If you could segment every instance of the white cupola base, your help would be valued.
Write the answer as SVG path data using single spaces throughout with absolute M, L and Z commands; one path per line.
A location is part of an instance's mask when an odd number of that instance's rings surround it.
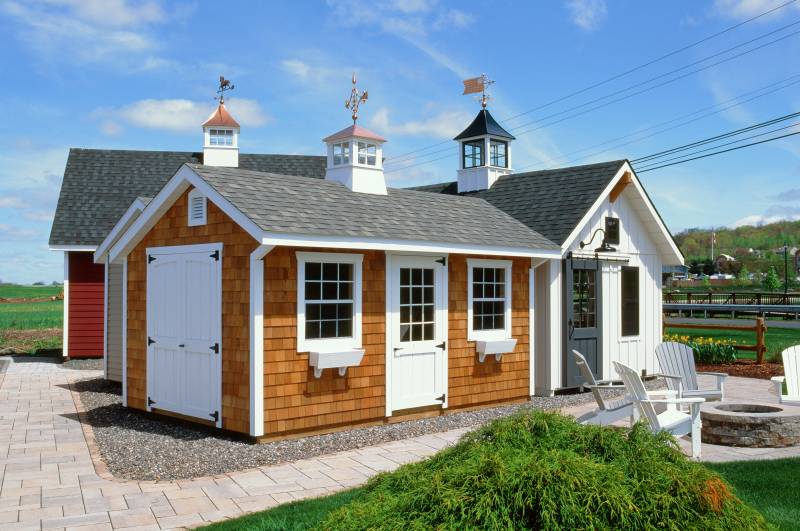
M 240 129 L 238 122 L 233 118 L 221 102 L 218 107 L 202 125 L 204 134 L 203 159 L 203 165 L 223 167 L 239 167 L 239 153 L 238 140 Z
M 382 164 L 383 160 L 382 145 L 387 141 L 378 135 L 358 125 L 353 125 L 323 139 L 327 147 L 327 165 L 325 179 L 340 182 L 354 192 L 387 195 L 384 173 Z

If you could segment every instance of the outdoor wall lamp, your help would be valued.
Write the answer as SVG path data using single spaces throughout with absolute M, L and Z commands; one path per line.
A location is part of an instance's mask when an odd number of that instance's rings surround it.
M 595 237 L 599 232 L 603 232 L 603 239 L 599 247 L 593 250 L 595 253 L 606 252 L 615 252 L 616 250 L 609 242 L 606 236 L 606 232 L 604 228 L 599 228 L 595 230 L 590 239 L 586 242 L 581 241 L 579 245 L 581 249 L 583 249 L 588 246 L 594 241 Z

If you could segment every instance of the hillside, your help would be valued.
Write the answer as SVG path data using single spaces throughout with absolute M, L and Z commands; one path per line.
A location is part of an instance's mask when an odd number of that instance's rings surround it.
M 722 228 L 713 230 L 716 234 L 715 255 L 722 253 L 734 256 L 752 272 L 764 272 L 772 265 L 781 272 L 783 267 L 783 258 L 782 247 L 786 241 L 790 247 L 800 247 L 800 220 L 796 221 L 784 221 L 758 226 L 744 226 L 734 229 Z M 684 255 L 687 264 L 711 258 L 711 229 L 689 229 L 675 235 L 675 239 Z M 781 253 L 773 252 L 781 248 Z M 750 249 L 760 252 L 751 253 Z

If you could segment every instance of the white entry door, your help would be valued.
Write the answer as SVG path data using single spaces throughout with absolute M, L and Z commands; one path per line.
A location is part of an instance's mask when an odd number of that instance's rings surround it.
M 147 249 L 147 383 L 148 407 L 213 421 L 221 428 L 221 244 L 151 248 Z
M 434 405 L 447 406 L 447 362 L 446 355 L 447 293 L 446 289 L 447 277 L 446 258 L 395 255 L 389 257 L 389 309 L 387 321 L 390 327 L 389 336 L 390 411 Z

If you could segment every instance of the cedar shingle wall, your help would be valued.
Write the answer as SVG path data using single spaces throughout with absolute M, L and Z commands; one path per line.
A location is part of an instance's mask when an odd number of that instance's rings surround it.
M 297 324 L 297 269 L 296 248 L 278 247 L 265 256 L 264 311 L 264 363 L 265 435 L 270 436 L 279 434 L 321 429 L 338 425 L 362 423 L 383 418 L 385 414 L 385 334 L 385 253 L 375 251 L 364 251 L 362 285 L 362 338 L 365 354 L 360 366 L 349 368 L 345 377 L 340 377 L 335 369 L 325 369 L 321 378 L 315 379 L 308 363 L 308 353 L 297 353 L 296 348 Z M 306 251 L 332 252 L 324 249 L 302 249 Z
M 449 255 L 449 317 L 448 388 L 450 408 L 468 407 L 485 403 L 527 398 L 529 394 L 529 356 L 528 301 L 529 297 L 528 284 L 530 259 L 512 258 L 512 336 L 518 340 L 513 353 L 504 354 L 500 362 L 495 361 L 494 356 L 487 356 L 484 363 L 479 363 L 474 341 L 467 342 L 467 306 L 468 302 L 467 285 L 467 257 L 462 255 Z M 491 259 L 501 257 L 482 257 Z
M 239 432 L 249 433 L 249 255 L 257 245 L 256 241 L 210 201 L 208 201 L 207 225 L 191 227 L 187 225 L 187 190 L 157 223 L 131 253 L 128 258 L 127 287 L 128 332 L 127 339 L 128 406 L 145 410 L 146 387 L 146 248 L 153 247 L 222 242 L 222 412 L 223 428 Z

